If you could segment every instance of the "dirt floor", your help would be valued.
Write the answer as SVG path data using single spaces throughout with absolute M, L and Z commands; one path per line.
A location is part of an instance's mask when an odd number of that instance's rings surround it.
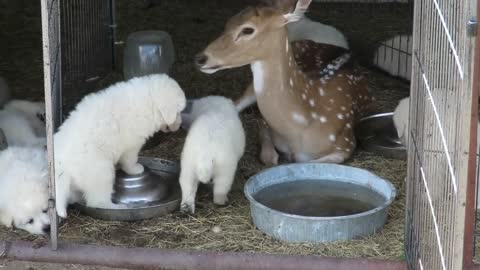
M 400 260 L 404 259 L 404 205 L 406 165 L 405 161 L 386 158 L 360 150 L 346 164 L 366 169 L 392 182 L 397 189 L 398 196 L 390 209 L 387 223 L 382 231 L 372 236 L 349 241 L 326 244 L 288 244 L 273 239 L 258 231 L 251 222 L 249 206 L 243 194 L 243 185 L 248 178 L 265 167 L 258 161 L 258 122 L 260 118 L 259 111 L 252 107 L 241 115 L 247 134 L 247 145 L 246 152 L 240 163 L 235 183 L 230 194 L 231 205 L 224 208 L 213 207 L 211 195 L 205 192 L 198 195 L 198 211 L 195 216 L 184 218 L 175 213 L 157 219 L 134 222 L 107 222 L 80 215 L 77 211 L 71 211 L 67 220 L 61 225 L 60 238 L 64 241 L 79 243 L 148 247 L 181 248 L 200 250 L 242 251 L 275 254 L 307 254 L 348 257 L 365 257 Z M 196 71 L 192 64 L 192 57 L 220 33 L 227 18 L 243 8 L 235 1 L 210 0 L 207 5 L 204 1 L 161 1 L 160 5 L 147 9 L 142 8 L 142 1 L 117 0 L 118 40 L 125 40 L 127 35 L 133 31 L 153 29 L 165 30 L 171 34 L 175 45 L 177 56 L 172 75 L 184 89 L 189 98 L 211 95 L 223 95 L 237 99 L 252 78 L 247 67 L 226 71 L 209 76 Z M 16 97 L 37 100 L 42 99 L 43 83 L 39 10 L 38 2 L 22 0 L 15 3 L 13 8 L 0 10 L 0 18 L 9 18 L 0 22 L 1 29 L 9 29 L 0 32 L 0 42 L 0 74 L 8 79 Z M 395 34 L 408 32 L 411 27 L 409 8 L 390 5 L 371 16 L 374 11 L 361 6 L 333 5 L 313 5 L 309 16 L 335 26 L 344 31 L 357 55 L 367 59 L 376 43 Z M 371 88 L 377 100 L 376 112 L 392 111 L 399 99 L 408 95 L 408 84 L 371 69 L 367 74 Z M 185 134 L 178 132 L 164 137 L 160 145 L 144 153 L 145 155 L 178 160 Z M 12 231 L 1 227 L 0 239 L 40 240 L 21 231 Z M 106 81 L 121 80 L 121 74 L 111 74 Z M 213 226 L 219 226 L 222 232 L 212 232 Z

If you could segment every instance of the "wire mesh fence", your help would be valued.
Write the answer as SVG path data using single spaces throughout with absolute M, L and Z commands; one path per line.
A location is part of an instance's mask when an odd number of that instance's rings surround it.
M 406 80 L 410 80 L 412 60 L 412 48 L 413 42 L 411 25 L 405 25 L 404 29 L 399 34 L 397 29 L 393 30 L 391 26 L 385 25 L 383 31 L 384 39 L 370 43 L 368 49 L 374 52 L 368 55 L 368 59 L 363 59 L 363 63 L 372 65 L 388 73 L 393 76 Z M 413 12 L 414 0 L 313 0 L 320 5 L 322 10 L 328 10 L 334 6 L 340 5 L 348 12 L 357 14 L 362 13 L 365 20 L 374 20 L 376 17 L 396 10 L 404 12 L 408 9 L 408 18 L 413 22 Z M 366 32 L 370 29 L 364 29 Z
M 477 153 L 469 153 L 470 141 L 470 127 L 472 103 L 473 61 L 473 37 L 469 35 L 466 23 L 474 10 L 474 0 L 449 2 L 415 1 L 413 59 L 410 107 L 410 128 L 406 213 L 406 238 L 407 261 L 410 269 L 462 269 L 466 212 L 465 208 L 468 176 L 468 157 Z
M 114 65 L 114 0 L 41 0 L 42 28 L 43 48 L 47 137 L 47 148 L 50 178 L 49 188 L 50 194 L 49 210 L 52 221 L 51 238 L 53 250 L 57 248 L 58 226 L 54 202 L 55 198 L 55 179 L 53 134 L 63 120 L 64 112 L 71 108 L 86 94 L 93 89 L 95 82 L 113 71 Z M 68 104 L 67 108 L 64 104 Z
M 116 26 L 114 22 L 114 0 L 63 0 L 60 5 L 61 15 L 62 72 L 64 104 L 67 111 L 73 107 L 80 99 L 94 89 L 98 80 L 104 77 L 113 71 L 114 59 L 114 31 Z

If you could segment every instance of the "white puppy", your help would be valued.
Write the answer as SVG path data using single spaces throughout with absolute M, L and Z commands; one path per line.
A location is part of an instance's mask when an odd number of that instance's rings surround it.
M 7 140 L 7 144 L 11 146 L 45 146 L 46 142 L 45 137 L 38 137 L 28 118 L 23 114 L 19 112 L 10 110 L 0 110 L 0 130 L 1 128 Z
M 87 205 L 91 207 L 108 208 L 117 208 L 122 206 L 111 203 L 111 198 L 115 176 L 115 165 L 119 162 L 123 171 L 129 174 L 138 174 L 143 172 L 143 166 L 137 162 L 140 149 L 149 137 L 159 130 L 166 131 L 175 131 L 180 127 L 181 121 L 180 113 L 186 107 L 186 99 L 184 93 L 176 81 L 165 75 L 150 75 L 115 84 L 100 92 L 89 94 L 80 102 L 61 126 L 55 135 L 56 189 L 57 212 L 60 217 L 67 217 L 67 205 L 74 193 L 81 192 Z
M 49 232 L 50 228 L 50 221 L 47 213 L 48 199 L 48 173 L 46 157 L 46 153 L 44 149 L 39 147 L 19 147 L 11 146 L 0 153 L 0 222 L 7 227 L 12 227 L 22 229 L 34 234 L 45 234 Z
M 408 133 L 409 131 L 408 123 L 409 119 L 409 99 L 408 97 L 401 100 L 394 111 L 393 117 L 393 121 L 399 138 L 403 145 L 406 146 L 408 145 L 407 142 L 409 135 Z
M 42 137 L 46 137 L 45 114 L 45 102 L 35 102 L 24 100 L 12 100 L 5 104 L 4 109 L 8 111 L 17 112 L 25 116 L 28 120 L 30 124 L 33 128 L 36 136 Z
M 192 112 L 183 114 L 184 127 L 188 127 L 191 124 L 181 155 L 181 164 L 180 183 L 182 194 L 181 211 L 194 214 L 195 208 L 195 198 L 199 182 L 208 183 L 213 179 L 213 199 L 215 204 L 224 205 L 228 202 L 227 196 L 234 179 L 238 162 L 244 153 L 245 143 L 245 133 L 237 111 L 232 101 L 226 98 L 217 96 L 210 96 L 193 101 Z

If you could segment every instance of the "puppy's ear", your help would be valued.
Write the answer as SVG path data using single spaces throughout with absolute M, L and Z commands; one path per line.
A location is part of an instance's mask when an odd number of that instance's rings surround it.
M 163 118 L 167 125 L 172 125 L 177 119 L 177 114 L 181 113 L 185 108 L 186 106 L 186 100 L 185 96 L 182 96 L 183 92 L 176 94 L 176 100 L 172 100 L 170 103 L 166 104 L 160 108 L 160 112 Z
M 164 120 L 166 125 L 170 125 L 174 123 L 177 117 L 178 110 L 174 107 L 176 106 L 163 106 L 160 110 L 160 112 Z

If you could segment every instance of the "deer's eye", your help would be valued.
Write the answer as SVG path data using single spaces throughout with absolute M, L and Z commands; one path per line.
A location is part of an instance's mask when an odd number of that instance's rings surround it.
M 251 27 L 244 27 L 241 32 L 244 35 L 250 35 L 254 33 L 255 31 L 255 29 Z

